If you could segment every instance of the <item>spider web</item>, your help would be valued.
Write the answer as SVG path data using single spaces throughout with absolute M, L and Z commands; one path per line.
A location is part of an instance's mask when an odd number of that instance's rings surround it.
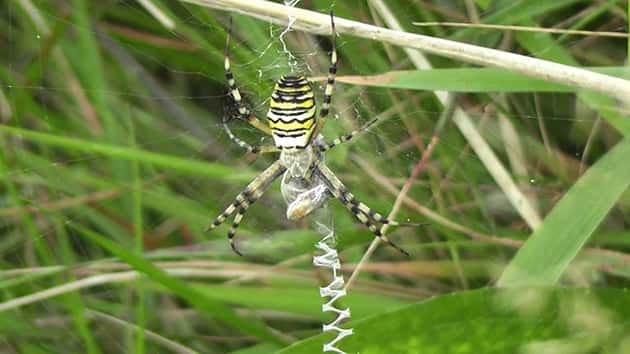
M 72 34 L 88 31 L 99 38 L 104 55 L 132 72 L 123 72 L 101 95 L 113 108 L 120 126 L 128 128 L 107 143 L 120 146 L 137 145 L 140 149 L 252 170 L 252 176 L 271 162 L 273 157 L 254 159 L 228 143 L 220 123 L 225 109 L 230 109 L 224 81 L 210 75 L 208 66 L 197 69 L 174 65 L 145 45 L 120 39 L 123 34 L 120 17 L 106 18 L 95 28 L 87 28 L 62 13 L 65 3 L 53 8 L 42 1 L 33 1 L 52 33 L 65 27 Z M 1 254 L 4 270 L 70 263 L 60 244 L 64 228 L 74 223 L 91 225 L 97 232 L 117 231 L 110 237 L 124 243 L 123 235 L 131 235 L 133 206 L 128 196 L 134 187 L 131 162 L 75 150 L 66 151 L 3 135 L 7 149 L 4 155 L 5 196 L 0 207 L 3 212 Z M 441 115 L 440 107 L 420 104 L 422 100 L 432 100 L 428 94 L 337 84 L 333 102 L 332 117 L 324 133 L 329 141 L 378 116 L 382 122 L 353 142 L 326 156 L 326 160 L 352 192 L 384 214 L 396 198 L 375 181 L 378 177 L 400 189 L 431 137 L 434 125 Z M 1 82 L 0 113 L 4 123 L 59 135 L 60 119 L 75 129 L 66 135 L 90 137 L 94 122 L 89 119 L 90 110 L 75 106 L 60 108 L 78 98 L 90 99 L 95 91 L 75 92 L 74 82 L 61 80 L 50 47 L 52 37 L 23 20 L 33 14 L 9 1 L 2 19 L 8 30 L 0 34 L 0 45 L 9 74 L 40 72 L 38 81 Z M 221 228 L 213 236 L 203 235 L 202 228 L 215 216 L 210 213 L 228 205 L 247 182 L 244 178 L 226 182 L 193 175 L 185 176 L 142 164 L 144 198 L 148 204 L 142 226 L 157 245 L 146 245 L 149 250 L 162 249 L 162 259 L 181 259 L 181 254 L 207 256 L 209 251 L 218 258 L 231 256 Z M 440 142 L 425 172 L 414 183 L 414 199 L 432 210 L 448 205 L 447 215 L 455 219 L 472 208 L 485 216 L 473 226 L 482 232 L 494 233 L 499 226 L 518 222 L 518 216 L 454 126 L 450 123 L 440 136 Z M 320 98 L 329 62 L 330 40 L 267 24 L 266 40 L 254 43 L 246 39 L 248 18 L 236 15 L 232 48 L 246 48 L 254 53 L 249 61 L 232 60 L 238 83 L 251 109 L 264 118 L 273 81 L 283 72 L 303 73 L 317 80 L 315 86 Z M 249 210 L 238 236 L 244 240 L 241 247 L 268 262 L 279 261 L 284 254 L 263 258 L 269 248 L 288 250 L 298 241 L 276 231 L 304 226 L 284 221 L 285 208 L 275 183 L 261 200 Z M 558 112 L 552 107 L 540 107 L 544 117 L 531 114 L 531 107 L 518 107 L 515 102 L 508 102 L 504 118 L 520 124 L 516 127 L 540 133 L 543 122 L 547 131 L 567 131 L 584 142 L 599 119 L 588 106 L 579 103 L 575 112 Z M 509 155 L 519 148 L 499 128 L 497 110 L 486 110 L 486 103 L 502 99 L 495 95 L 490 101 L 464 95 L 457 101 L 484 132 L 488 140 L 500 141 L 502 162 L 510 166 Z M 339 52 L 359 53 L 362 46 L 370 48 L 370 56 L 397 59 L 386 64 L 392 69 L 411 69 L 407 60 L 395 48 L 375 48 L 373 43 L 343 35 L 336 38 Z M 519 185 L 540 194 L 560 195 L 568 187 L 551 179 L 545 168 L 519 178 Z M 341 57 L 339 75 L 375 75 L 371 67 L 385 67 L 368 62 L 370 58 Z M 562 147 L 548 145 L 550 155 L 560 154 L 579 162 L 586 147 L 567 140 Z M 247 124 L 233 123 L 234 131 L 252 144 L 272 143 Z M 183 8 L 179 18 L 186 24 L 207 28 L 208 33 L 220 30 L 216 25 Z M 338 205 L 331 207 L 338 229 L 351 230 L 355 221 Z M 69 237 L 70 249 L 82 256 L 93 254 L 94 249 L 79 237 Z M 117 5 L 132 15 L 154 20 L 134 2 L 124 1 Z M 98 298 L 119 300 L 119 289 L 104 287 L 89 294 Z M 165 43 L 187 51 L 187 38 L 174 31 Z M 60 314 L 60 303 L 45 301 L 36 304 L 43 314 Z M 430 193 L 432 183 L 454 190 L 451 202 L 444 202 L 445 196 Z M 68 332 L 68 341 L 82 342 L 67 320 L 57 324 Z M 115 334 L 105 331 L 101 335 L 124 351 L 124 345 Z M 24 109 L 24 95 L 36 98 L 38 111 Z M 31 41 L 20 44 L 22 33 L 30 25 Z M 406 210 L 401 220 L 414 220 L 420 215 Z M 558 105 L 564 107 L 569 95 L 555 95 Z M 464 194 L 476 195 L 467 203 L 457 199 Z M 603 122 L 598 124 L 605 134 L 615 135 Z M 77 59 L 67 58 L 72 66 L 84 70 Z M 154 123 L 161 128 L 147 131 L 138 130 Z M 49 285 L 35 282 L 34 288 L 42 289 Z M 189 81 L 188 87 L 178 87 L 179 81 Z M 98 182 L 99 175 L 106 175 L 107 183 Z M 221 27 L 227 23 L 225 13 L 221 15 Z M 583 45 L 577 38 L 569 46 Z M 522 100 L 536 106 L 536 99 Z M 603 142 L 593 148 L 601 153 Z M 107 135 L 107 126 L 101 126 L 102 134 Z M 292 6 L 303 6 L 299 1 L 292 1 Z M 613 106 L 600 108 L 618 110 Z

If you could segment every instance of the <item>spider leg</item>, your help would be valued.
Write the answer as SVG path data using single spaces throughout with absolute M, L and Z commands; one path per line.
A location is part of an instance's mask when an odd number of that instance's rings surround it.
M 228 233 L 228 237 L 231 247 L 237 254 L 242 255 L 236 248 L 233 242 L 233 238 L 246 210 L 261 197 L 269 185 L 287 169 L 278 161 L 276 161 L 260 174 L 251 182 L 247 186 L 242 192 L 237 195 L 235 199 L 206 229 L 206 231 L 212 230 L 223 223 L 230 216 L 237 212 L 233 224 Z
M 319 118 L 310 139 L 316 139 L 326 122 L 329 113 L 334 87 L 337 69 L 337 60 L 338 60 L 336 48 L 336 33 L 333 15 L 331 11 L 330 15 L 331 21 L 332 35 L 331 39 L 332 43 L 331 62 L 327 79 L 327 83 L 325 89 L 323 102 L 319 111 Z
M 344 187 L 339 190 L 339 197 L 337 197 L 346 207 L 346 208 L 352 212 L 356 219 L 366 226 L 374 235 L 380 238 L 386 243 L 405 255 L 410 256 L 408 252 L 396 244 L 382 233 L 382 226 L 378 227 L 377 223 L 396 225 L 399 224 L 385 218 L 380 214 L 375 212 L 365 204 L 359 201 Z
M 271 145 L 265 146 L 254 146 L 246 142 L 238 137 L 234 135 L 226 121 L 224 119 L 223 124 L 224 129 L 228 136 L 231 140 L 242 148 L 246 149 L 249 153 L 260 154 L 277 152 L 280 150 L 275 146 Z
M 211 230 L 222 224 L 225 220 L 229 217 L 240 207 L 247 195 L 249 195 L 249 190 L 245 190 L 236 196 L 235 201 L 230 204 L 220 215 L 216 217 L 212 224 L 207 226 L 204 231 L 206 232 Z
M 230 18 L 229 26 L 226 39 L 226 44 L 224 65 L 225 75 L 229 88 L 230 93 L 237 107 L 237 112 L 238 118 L 247 121 L 248 123 L 266 134 L 271 135 L 271 130 L 269 126 L 261 121 L 247 108 L 243 102 L 242 97 L 238 88 L 232 72 L 231 73 L 230 56 L 230 45 L 232 29 L 232 18 Z M 237 137 L 232 133 L 224 118 L 223 125 L 225 130 L 232 141 L 251 152 L 256 152 L 257 148 L 251 145 Z
M 242 254 L 237 248 L 234 242 L 234 237 L 236 233 L 237 228 L 239 227 L 243 217 L 248 208 L 260 198 L 264 193 L 266 186 L 252 191 L 250 197 L 245 200 L 241 205 L 233 221 L 233 223 L 228 232 L 228 239 L 231 247 L 234 252 L 240 256 L 242 256 Z
M 319 146 L 321 151 L 326 151 L 336 146 L 349 141 L 357 135 L 362 133 L 366 131 L 378 121 L 378 117 L 369 121 L 358 129 L 334 139 L 332 142 Z
M 391 220 L 367 206 L 367 205 L 360 201 L 351 193 L 344 188 L 340 190 L 342 198 L 352 207 L 352 211 L 358 211 L 364 214 L 370 218 L 377 223 L 384 225 L 396 226 L 417 227 L 427 225 L 427 223 L 408 223 Z
M 395 226 L 404 226 L 404 224 L 389 220 L 373 210 L 363 203 L 357 200 L 352 193 L 349 192 L 345 186 L 327 166 L 323 164 L 319 164 L 315 169 L 315 173 L 318 173 L 328 186 L 333 196 L 342 202 L 347 209 L 351 211 L 356 219 L 364 225 L 376 236 L 389 245 L 409 257 L 409 253 L 396 244 L 382 233 L 382 225 L 389 224 Z M 381 227 L 377 227 L 380 222 Z
M 230 246 L 235 253 L 240 256 L 244 256 L 243 255 L 237 248 L 234 242 L 234 237 L 236 233 L 236 231 L 247 209 L 247 207 L 241 207 L 235 217 L 232 225 L 229 231 L 228 232 L 228 238 L 230 245 Z

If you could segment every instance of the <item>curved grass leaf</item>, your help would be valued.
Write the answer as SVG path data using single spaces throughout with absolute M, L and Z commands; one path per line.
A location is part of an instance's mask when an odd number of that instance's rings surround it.
M 558 203 L 545 219 L 540 227 L 523 246 L 508 266 L 498 282 L 498 286 L 541 286 L 554 285 L 573 259 L 621 196 L 630 183 L 630 164 L 628 160 L 630 153 L 630 139 L 625 139 L 619 143 L 586 172 Z
M 143 258 L 138 256 L 112 241 L 92 231 L 79 226 L 75 224 L 69 224 L 82 235 L 104 248 L 136 270 L 144 274 L 152 280 L 166 287 L 198 309 L 209 314 L 218 320 L 233 327 L 234 328 L 262 339 L 277 343 L 283 343 L 285 340 L 269 331 L 263 323 L 253 318 L 244 319 L 239 316 L 228 307 L 182 281 L 166 273 Z
M 486 289 L 441 296 L 387 313 L 342 325 L 343 328 L 354 328 L 354 334 L 338 342 L 338 347 L 349 353 L 373 354 L 384 353 L 414 353 L 451 354 L 482 353 L 486 354 L 531 353 L 577 354 L 582 353 L 618 352 L 623 340 L 628 340 L 630 325 L 627 319 L 630 314 L 630 299 L 626 290 L 612 289 L 563 289 Z M 300 354 L 321 353 L 323 344 L 331 340 L 331 333 L 313 337 L 282 350 L 278 354 Z
M 242 286 L 212 286 L 199 284 L 194 287 L 208 296 L 218 300 L 240 305 L 254 309 L 260 308 L 311 316 L 318 318 L 327 316 L 321 312 L 321 298 L 315 286 L 300 288 L 290 288 L 286 286 L 268 287 L 263 288 Z M 386 309 L 393 309 L 409 303 L 401 300 L 362 292 L 351 292 L 343 300 L 344 306 L 351 307 L 354 319 L 369 316 L 375 308 Z

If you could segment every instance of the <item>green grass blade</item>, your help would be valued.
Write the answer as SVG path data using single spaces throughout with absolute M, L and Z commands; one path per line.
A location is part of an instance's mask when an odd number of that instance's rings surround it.
M 98 143 L 80 139 L 60 136 L 18 128 L 0 125 L 0 132 L 20 137 L 24 139 L 33 141 L 48 145 L 61 147 L 73 151 L 77 151 L 100 154 L 105 156 L 129 160 L 133 160 L 179 171 L 197 174 L 209 177 L 236 180 L 248 180 L 254 175 L 248 172 L 237 172 L 233 169 L 219 164 L 188 159 L 140 150 L 128 147 L 122 147 L 108 144 Z
M 100 354 L 102 353 L 98 345 L 95 334 L 90 326 L 89 318 L 86 315 L 87 313 L 85 304 L 80 292 L 72 292 L 63 296 L 63 300 L 73 320 L 76 330 L 83 340 L 84 350 L 89 354 Z M 72 251 L 72 245 L 67 230 L 63 227 L 63 223 L 59 220 L 55 220 L 55 227 L 59 236 L 59 242 L 58 246 L 61 250 L 62 258 L 67 266 L 77 263 L 75 255 Z M 74 281 L 76 279 L 73 275 L 63 278 L 60 273 L 57 277 L 59 283 Z
M 137 255 L 141 256 L 144 251 L 144 229 L 142 195 L 143 195 L 140 165 L 136 159 L 131 162 L 131 167 L 133 179 L 132 198 L 132 207 L 134 230 L 134 248 Z M 145 311 L 146 307 L 145 288 L 143 282 L 138 282 L 136 289 L 135 288 L 137 298 L 135 299 L 136 303 L 136 325 L 138 329 L 134 334 L 135 341 L 134 354 L 145 354 L 145 337 L 146 315 Z M 129 125 L 130 131 L 130 135 L 129 140 L 130 146 L 136 147 L 135 134 L 135 127 L 132 121 Z
M 558 203 L 545 219 L 540 228 L 536 231 L 519 251 L 507 267 L 498 282 L 498 286 L 547 286 L 554 285 L 576 255 L 603 220 L 630 183 L 630 165 L 627 160 L 630 155 L 630 139 L 625 139 L 619 143 L 586 172 Z
M 206 295 L 202 292 L 171 276 L 155 266 L 150 262 L 126 250 L 121 246 L 103 236 L 75 224 L 69 224 L 77 231 L 88 239 L 106 249 L 136 270 L 146 275 L 151 279 L 163 285 L 198 309 L 209 314 L 218 320 L 232 327 L 261 339 L 270 341 L 276 343 L 285 343 L 284 339 L 270 332 L 264 324 L 252 318 L 244 319 L 240 317 L 232 310 L 221 303 Z
M 312 316 L 316 318 L 329 318 L 328 314 L 320 312 L 322 299 L 314 289 L 313 283 L 303 288 L 289 288 L 285 285 L 264 288 L 241 286 L 211 286 L 194 284 L 195 288 L 213 298 L 220 300 L 228 300 L 232 303 L 237 304 L 254 309 L 261 308 L 283 312 Z M 352 291 L 343 299 L 344 305 L 352 309 L 353 318 L 361 318 L 370 315 L 377 308 L 388 310 L 400 307 L 409 303 L 402 300 L 375 295 L 364 292 Z

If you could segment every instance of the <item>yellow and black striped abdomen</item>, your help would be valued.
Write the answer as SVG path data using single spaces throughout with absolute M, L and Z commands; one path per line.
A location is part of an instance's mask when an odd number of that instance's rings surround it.
M 316 123 L 315 111 L 316 111 L 315 101 L 311 84 L 302 76 L 282 76 L 277 82 L 271 97 L 270 108 L 267 117 L 269 125 L 272 130 L 274 141 L 276 146 L 281 149 L 302 148 L 307 146 Z

